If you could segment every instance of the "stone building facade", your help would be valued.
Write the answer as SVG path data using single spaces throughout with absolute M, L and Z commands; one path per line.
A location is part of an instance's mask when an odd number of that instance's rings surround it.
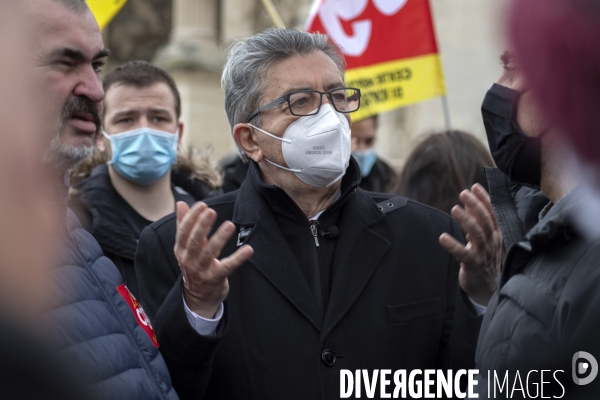
M 104 33 L 107 42 L 112 51 L 111 66 L 132 59 L 152 60 L 172 73 L 181 90 L 182 100 L 182 118 L 186 126 L 185 141 L 199 148 L 211 146 L 214 160 L 218 159 L 235 149 L 223 106 L 223 96 L 220 86 L 220 74 L 227 50 L 234 41 L 273 26 L 261 0 L 130 0 Z M 502 30 L 502 8 L 506 0 L 430 0 L 433 10 L 439 45 L 444 67 L 452 127 L 469 131 L 486 140 L 479 108 L 485 92 L 501 73 L 498 57 L 503 47 Z M 381 115 L 378 145 L 380 155 L 399 168 L 419 137 L 428 133 L 446 129 L 441 99 L 434 99 Z M 312 0 L 272 0 L 287 27 L 302 28 L 308 15 Z

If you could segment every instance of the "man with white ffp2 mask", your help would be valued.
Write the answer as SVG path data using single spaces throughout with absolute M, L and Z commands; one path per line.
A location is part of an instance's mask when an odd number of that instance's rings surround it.
M 239 190 L 196 204 L 191 208 L 179 202 L 177 213 L 147 227 L 141 235 L 135 260 L 142 302 L 156 329 L 177 393 L 183 398 L 331 399 L 340 397 L 340 369 L 405 368 L 468 368 L 474 365 L 474 351 L 479 320 L 466 296 L 458 290 L 458 263 L 437 244 L 442 231 L 463 239 L 459 227 L 448 215 L 400 197 L 365 192 L 359 188 L 360 169 L 350 155 L 349 114 L 360 107 L 360 91 L 344 86 L 344 58 L 326 36 L 285 29 L 270 29 L 236 44 L 231 50 L 222 77 L 226 109 L 235 142 L 249 164 L 248 173 Z M 206 325 L 202 317 L 220 321 L 208 335 L 194 335 L 195 328 Z M 470 288 L 488 287 L 469 271 L 463 275 Z M 182 294 L 194 317 L 181 310 Z
M 179 144 L 184 130 L 183 123 L 179 121 L 180 111 L 180 100 L 178 91 L 172 78 L 163 70 L 147 62 L 135 61 L 123 65 L 106 75 L 104 82 L 106 96 L 104 101 L 103 136 L 98 143 L 98 148 L 108 161 L 94 167 L 89 177 L 74 185 L 75 194 L 71 199 L 71 205 L 84 226 L 98 241 L 104 252 L 119 268 L 129 289 L 139 298 L 137 280 L 133 263 L 138 239 L 143 229 L 149 224 L 174 211 L 176 202 L 183 201 L 190 205 L 206 196 L 191 190 L 186 186 L 184 191 L 180 182 L 172 178 L 172 170 L 181 172 L 181 166 L 176 164 Z M 202 182 L 196 182 L 207 193 L 213 188 Z M 189 173 L 184 181 L 191 182 L 193 174 Z M 187 158 L 188 165 L 194 167 L 193 159 Z M 184 153 L 179 155 L 180 162 L 185 157 Z M 198 176 L 200 167 L 195 166 Z M 205 173 L 211 172 L 204 168 Z
M 251 124 L 248 125 L 273 138 L 282 142 L 282 154 L 288 166 L 287 168 L 265 158 L 267 162 L 279 168 L 292 172 L 301 180 L 307 184 L 318 187 L 329 187 L 339 180 L 344 174 L 349 163 L 350 153 L 350 129 L 347 119 L 329 104 L 324 104 L 319 108 L 309 111 L 310 115 L 304 116 L 289 125 L 281 138 Z M 359 91 L 352 89 L 345 89 L 327 95 L 333 98 L 337 96 L 344 100 L 338 100 L 342 109 L 349 107 L 347 99 L 353 97 L 357 100 L 350 100 L 358 105 Z M 291 101 L 297 101 L 292 96 L 303 96 L 317 102 L 318 92 L 301 92 L 290 95 Z M 292 104 L 291 109 L 295 109 Z

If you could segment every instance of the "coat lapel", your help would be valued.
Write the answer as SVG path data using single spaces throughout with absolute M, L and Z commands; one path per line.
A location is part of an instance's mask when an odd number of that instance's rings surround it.
M 329 332 L 343 317 L 360 296 L 390 245 L 386 239 L 371 228 L 385 217 L 370 196 L 360 189 L 356 190 L 348 183 L 348 198 L 343 207 L 339 228 L 341 233 L 333 256 L 333 280 L 329 302 L 324 319 L 315 298 L 299 266 L 291 249 L 284 238 L 274 217 L 262 196 L 254 186 L 259 184 L 261 178 L 257 167 L 252 164 L 248 171 L 248 176 L 238 191 L 234 214 L 232 220 L 237 226 L 253 228 L 244 243 L 251 245 L 255 251 L 250 261 L 281 294 L 320 332 Z M 351 180 L 353 175 L 358 176 L 358 165 L 352 160 L 347 179 Z M 389 229 L 385 223 L 379 223 L 378 228 Z
M 363 192 L 359 190 L 347 203 L 341 216 L 339 229 L 341 233 L 334 253 L 332 289 L 323 325 L 322 332 L 330 332 L 343 317 L 357 300 L 380 263 L 384 255 L 389 250 L 390 242 L 370 228 L 384 217 L 370 197 Z
M 284 239 L 276 222 L 269 209 L 265 209 L 245 242 L 254 248 L 254 254 L 250 261 L 279 292 L 298 309 L 301 314 L 320 332 L 322 319 L 317 304 L 310 288 L 304 277 L 291 249 Z
M 249 179 L 245 180 L 238 192 L 234 213 L 232 220 L 237 226 L 251 228 L 249 236 L 245 239 L 244 243 L 250 245 L 254 251 L 254 256 L 248 261 L 308 320 L 320 333 L 322 322 L 322 315 L 318 309 L 316 301 L 291 249 L 287 243 L 272 213 L 262 197 L 253 186 L 252 179 L 259 179 L 254 165 L 248 171 Z
M 285 240 L 273 215 L 262 196 L 255 187 L 261 179 L 256 165 L 251 164 L 248 170 L 248 175 L 238 192 L 232 222 L 239 227 L 252 228 L 244 243 L 250 245 L 254 250 L 254 254 L 249 262 L 309 321 L 320 332 L 323 319 L 311 290 L 290 247 Z

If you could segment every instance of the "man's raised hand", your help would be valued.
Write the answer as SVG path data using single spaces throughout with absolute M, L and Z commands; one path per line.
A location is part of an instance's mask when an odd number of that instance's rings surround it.
M 247 245 L 242 246 L 234 253 L 228 257 L 218 260 L 220 252 L 235 231 L 235 224 L 226 220 L 212 236 L 208 238 L 217 217 L 216 212 L 202 202 L 198 202 L 190 209 L 188 205 L 183 202 L 177 202 L 177 228 L 174 252 L 183 276 L 183 293 L 186 304 L 195 313 L 205 318 L 213 318 L 220 305 L 228 295 L 229 289 L 228 278 L 233 272 L 253 255 L 253 249 Z
M 459 197 L 465 208 L 456 205 L 451 211 L 452 215 L 459 223 L 465 234 L 467 242 L 466 246 L 459 242 L 449 234 L 445 233 L 440 236 L 439 243 L 461 263 L 459 275 L 459 283 L 464 292 L 479 304 L 487 306 L 490 298 L 495 290 L 495 280 L 500 271 L 504 253 L 504 244 L 501 232 L 491 206 L 489 195 L 481 185 L 477 184 L 472 187 L 472 191 L 464 190 Z

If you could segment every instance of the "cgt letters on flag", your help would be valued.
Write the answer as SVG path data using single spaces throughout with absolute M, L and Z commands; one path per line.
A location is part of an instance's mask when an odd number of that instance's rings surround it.
M 347 69 L 345 78 L 346 86 L 361 88 L 361 107 L 353 116 L 353 120 L 358 120 L 400 107 L 435 97 L 445 95 L 444 79 L 434 31 L 429 0 L 314 0 L 306 27 L 306 31 L 325 33 L 330 39 L 341 47 L 346 59 Z

